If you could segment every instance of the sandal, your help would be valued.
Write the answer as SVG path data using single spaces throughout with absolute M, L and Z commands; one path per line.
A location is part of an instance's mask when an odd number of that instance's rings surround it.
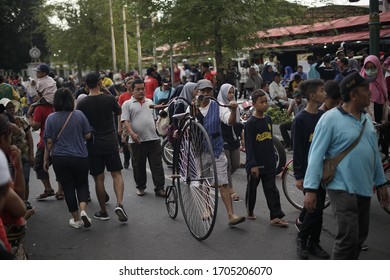
M 55 195 L 55 198 L 58 200 L 63 200 L 64 198 L 64 194 L 62 193 L 57 192 Z
M 256 220 L 257 217 L 254 215 L 248 215 L 247 218 L 249 220 Z
M 55 194 L 53 189 L 49 191 L 45 190 L 44 193 L 43 193 L 36 197 L 36 200 L 44 200 L 49 197 L 52 196 L 56 195 Z
M 284 220 L 279 218 L 274 218 L 276 219 L 271 220 L 271 225 L 281 227 L 286 227 L 288 226 L 288 222 Z
M 239 201 L 240 199 L 239 195 L 235 192 L 231 194 L 231 197 L 233 201 Z

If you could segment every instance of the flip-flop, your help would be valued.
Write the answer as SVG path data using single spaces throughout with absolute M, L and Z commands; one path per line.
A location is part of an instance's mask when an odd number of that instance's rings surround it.
M 288 226 L 288 222 L 283 220 L 279 218 L 274 218 L 276 219 L 271 220 L 271 225 L 281 227 L 286 227 Z
M 62 193 L 58 193 L 58 191 L 55 195 L 55 198 L 58 200 L 64 200 L 64 194 Z
M 241 223 L 245 221 L 245 217 L 236 217 L 238 218 L 234 218 L 229 221 L 228 225 L 230 226 L 234 226 Z
M 240 199 L 239 195 L 235 192 L 231 194 L 231 197 L 233 201 L 239 201 Z
M 247 216 L 247 219 L 250 220 L 256 220 L 257 217 L 253 215 L 251 216 Z

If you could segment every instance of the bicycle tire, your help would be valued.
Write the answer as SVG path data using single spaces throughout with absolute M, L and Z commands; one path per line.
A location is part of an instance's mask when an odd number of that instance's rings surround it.
M 170 185 L 166 187 L 166 192 L 165 203 L 168 214 L 170 217 L 170 218 L 174 219 L 177 217 L 178 211 L 178 195 L 177 191 L 176 186 L 172 185 Z
M 303 192 L 297 188 L 296 189 L 295 183 L 296 179 L 295 181 L 293 166 L 293 160 L 290 160 L 286 165 L 283 171 L 282 176 L 282 184 L 283 192 L 286 198 L 290 204 L 294 207 L 299 210 L 303 210 L 304 197 Z M 329 198 L 327 194 L 326 194 L 324 206 L 325 210 L 330 204 Z
M 276 174 L 280 174 L 283 170 L 286 164 L 286 153 L 284 148 L 282 144 L 278 138 L 274 136 L 273 136 L 272 140 L 273 142 L 276 159 Z
M 181 209 L 188 228 L 193 236 L 199 241 L 204 240 L 209 237 L 215 224 L 218 205 L 218 189 L 213 186 L 218 186 L 216 167 L 213 151 L 209 137 L 202 125 L 194 121 L 189 121 L 182 130 L 175 149 L 174 172 L 179 177 L 176 181 L 178 187 L 178 191 Z
M 162 144 L 162 155 L 163 159 L 167 166 L 172 166 L 173 164 L 173 160 L 174 150 L 172 144 L 168 139 L 167 137 L 163 139 Z
M 390 181 L 390 164 L 388 164 L 384 169 L 385 175 L 388 181 Z M 390 214 L 390 205 L 388 206 L 383 208 L 386 213 Z M 379 203 L 380 201 L 380 200 L 378 192 L 376 192 Z

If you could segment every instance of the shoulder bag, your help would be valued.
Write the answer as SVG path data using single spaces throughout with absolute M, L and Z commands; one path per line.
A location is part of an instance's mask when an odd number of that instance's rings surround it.
M 326 184 L 330 183 L 333 179 L 334 178 L 337 166 L 341 161 L 351 150 L 355 148 L 358 143 L 359 142 L 364 130 L 366 122 L 366 118 L 363 122 L 363 126 L 361 130 L 359 135 L 352 144 L 339 154 L 332 158 L 328 158 L 324 160 L 323 165 L 323 169 L 321 183 Z

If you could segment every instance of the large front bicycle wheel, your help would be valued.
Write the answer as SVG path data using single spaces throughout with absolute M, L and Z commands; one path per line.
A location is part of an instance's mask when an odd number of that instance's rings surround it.
M 304 203 L 304 195 L 302 191 L 298 189 L 295 185 L 295 181 L 293 165 L 293 160 L 290 160 L 287 164 L 283 171 L 282 176 L 282 185 L 283 191 L 287 200 L 289 201 L 292 206 L 299 210 L 302 210 Z M 326 194 L 324 206 L 324 209 L 328 207 L 330 204 L 328 194 Z
M 172 144 L 169 140 L 167 136 L 166 138 L 163 139 L 162 144 L 162 156 L 164 161 L 167 165 L 168 166 L 172 166 L 173 162 L 173 148 Z
M 387 181 L 389 181 L 390 183 L 390 164 L 388 165 L 384 168 L 385 175 L 387 179 Z M 390 213 L 390 205 L 384 208 L 383 208 L 389 215 Z M 379 196 L 377 191 L 377 196 L 379 202 L 380 197 L 379 199 Z M 390 192 L 390 189 L 388 189 L 389 190 Z
M 185 126 L 182 131 L 175 150 L 174 173 L 178 174 L 177 184 L 179 192 L 180 203 L 184 218 L 191 233 L 197 240 L 205 240 L 211 233 L 215 224 L 218 202 L 218 184 L 215 161 L 212 147 L 208 136 L 203 126 L 198 123 L 190 120 Z

